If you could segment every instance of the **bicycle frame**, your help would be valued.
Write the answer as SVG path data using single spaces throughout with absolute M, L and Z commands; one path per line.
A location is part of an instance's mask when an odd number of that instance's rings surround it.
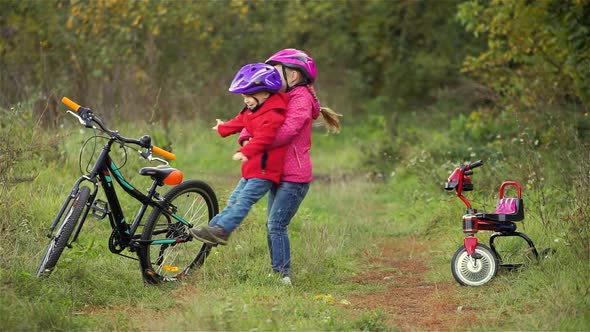
M 83 126 L 105 133 L 108 137 L 99 136 L 107 141 L 96 156 L 93 150 L 91 160 L 96 159 L 90 170 L 77 179 L 49 229 L 50 242 L 37 269 L 36 277 L 48 277 L 56 265 L 65 247 L 71 248 L 73 243 L 77 240 L 90 213 L 99 219 L 103 219 L 108 215 L 112 231 L 108 239 L 109 250 L 124 257 L 138 260 L 144 281 L 154 284 L 164 281 L 174 281 L 184 278 L 191 269 L 202 266 L 213 246 L 199 241 L 194 242 L 190 229 L 197 225 L 209 222 L 213 216 L 219 212 L 218 201 L 212 188 L 205 182 L 194 179 L 183 181 L 182 171 L 169 166 L 168 160 L 176 160 L 176 155 L 152 144 L 151 136 L 145 135 L 138 139 L 123 137 L 118 131 L 108 129 L 105 125 L 89 108 L 81 106 L 64 96 L 61 101 L 72 110 L 66 112 L 76 117 Z M 114 144 L 118 144 L 125 149 L 125 155 L 131 147 L 144 159 L 165 164 L 154 167 L 141 167 L 138 175 L 151 177 L 152 182 L 146 193 L 139 192 L 124 176 L 110 155 Z M 125 193 L 141 204 L 132 223 L 127 221 L 117 193 L 115 182 L 123 189 Z M 165 185 L 173 186 L 162 196 L 157 191 L 158 187 Z M 103 189 L 107 202 L 97 198 L 99 187 Z M 125 249 L 137 253 L 137 258 L 122 253 Z M 94 140 L 99 137 L 95 131 Z M 145 213 L 151 207 L 149 215 Z
M 192 225 L 176 214 L 176 209 L 168 204 L 163 200 L 155 200 L 158 181 L 154 180 L 146 195 L 139 191 L 125 179 L 109 155 L 113 143 L 118 140 L 111 137 L 108 142 L 103 148 L 94 166 L 90 173 L 79 178 L 75 183 L 68 197 L 50 227 L 50 232 L 54 230 L 70 202 L 74 199 L 82 183 L 86 181 L 93 183 L 93 189 L 74 234 L 67 246 L 76 241 L 97 196 L 99 180 L 107 199 L 110 210 L 105 211 L 109 216 L 113 230 L 117 230 L 123 248 L 129 247 L 133 252 L 137 246 L 155 244 L 169 244 L 190 241 L 190 238 L 180 239 L 140 240 L 135 235 L 140 222 L 143 218 L 148 207 L 159 208 L 166 215 L 178 221 L 191 229 Z M 131 225 L 127 223 L 113 184 L 112 175 L 125 192 L 143 204 Z

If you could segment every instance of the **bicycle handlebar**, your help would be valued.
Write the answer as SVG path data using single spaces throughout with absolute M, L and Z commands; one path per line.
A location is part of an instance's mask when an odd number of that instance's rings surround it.
M 148 146 L 144 146 L 140 140 L 132 139 L 123 137 L 116 131 L 109 130 L 102 122 L 100 119 L 92 115 L 91 114 L 90 109 L 82 107 L 78 104 L 70 99 L 64 96 L 61 101 L 65 105 L 72 110 L 78 114 L 82 108 L 83 112 L 80 112 L 80 116 L 87 122 L 87 126 L 90 121 L 97 123 L 102 130 L 118 140 L 128 143 L 135 144 L 141 146 L 145 148 L 151 148 L 152 152 L 170 160 L 176 160 L 176 155 L 170 152 L 156 146 L 152 145 Z
M 157 154 L 161 156 L 170 160 L 174 160 L 176 159 L 176 155 L 172 153 L 160 148 L 156 146 L 152 146 L 152 152 Z
M 64 96 L 61 101 L 64 104 L 71 109 L 76 112 L 78 112 L 78 111 L 81 106 L 70 99 Z

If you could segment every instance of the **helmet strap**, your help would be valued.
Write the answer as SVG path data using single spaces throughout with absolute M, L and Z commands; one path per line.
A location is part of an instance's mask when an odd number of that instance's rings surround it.
M 253 108 L 249 110 L 252 112 L 254 112 L 258 110 L 261 106 L 260 102 L 255 96 L 251 95 L 251 96 L 256 102 L 256 106 Z M 248 108 L 247 105 L 246 108 Z
M 292 86 L 287 88 L 286 91 L 287 92 L 288 92 L 296 88 L 296 87 L 305 86 L 308 84 L 306 81 L 302 81 L 298 83 L 296 83 L 296 84 Z
M 288 92 L 293 89 L 289 86 L 289 82 L 288 81 L 286 69 L 285 65 L 282 65 L 281 67 L 284 80 L 285 78 L 286 87 L 285 91 Z

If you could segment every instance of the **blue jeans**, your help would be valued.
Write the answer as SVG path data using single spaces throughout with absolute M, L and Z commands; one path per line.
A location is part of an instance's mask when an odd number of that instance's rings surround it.
M 269 180 L 255 178 L 249 179 L 242 178 L 230 196 L 226 207 L 209 222 L 209 225 L 216 225 L 222 227 L 226 233 L 232 233 L 242 222 L 250 211 L 251 207 L 267 193 L 273 186 L 273 182 Z
M 290 245 L 287 228 L 292 218 L 296 213 L 301 203 L 305 197 L 310 187 L 310 183 L 281 182 L 278 187 L 274 185 L 269 193 L 268 202 L 267 237 L 272 267 L 274 271 L 284 276 L 289 276 L 291 264 L 290 253 Z

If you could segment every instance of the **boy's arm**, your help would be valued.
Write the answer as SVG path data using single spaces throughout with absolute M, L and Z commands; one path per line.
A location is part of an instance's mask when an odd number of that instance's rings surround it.
M 240 113 L 235 117 L 227 122 L 221 123 L 217 125 L 217 132 L 223 137 L 224 137 L 240 132 L 244 127 L 244 123 L 242 118 L 242 114 Z
M 266 114 L 264 119 L 261 124 L 247 144 L 236 151 L 242 152 L 247 158 L 251 158 L 254 156 L 263 152 L 269 148 L 275 139 L 276 135 L 284 120 L 284 116 L 282 114 L 275 112 L 270 112 Z

